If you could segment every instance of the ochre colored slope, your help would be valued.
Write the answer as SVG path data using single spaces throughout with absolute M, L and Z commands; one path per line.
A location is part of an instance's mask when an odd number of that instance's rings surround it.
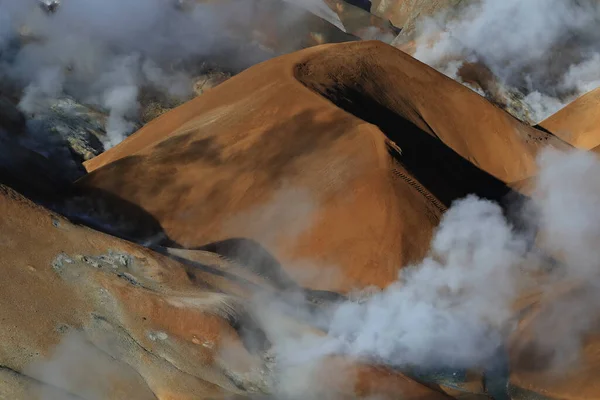
M 0 185 L 1 268 L 3 273 L 0 288 L 0 397 L 13 400 L 29 400 L 33 398 L 143 400 L 241 399 L 269 394 L 272 388 L 268 384 L 271 371 L 265 364 L 260 352 L 247 350 L 238 334 L 241 323 L 246 333 L 254 328 L 244 316 L 245 285 L 219 272 L 221 265 L 218 256 L 203 268 L 186 266 L 143 248 L 71 223 L 65 219 L 33 204 L 12 190 Z M 447 397 L 395 372 L 360 364 L 349 359 L 323 361 L 323 368 L 328 371 L 339 367 L 337 375 L 347 373 L 343 386 L 320 381 L 321 390 L 340 399 L 357 399 L 370 396 L 385 399 L 395 398 L 441 400 Z
M 589 150 L 600 145 L 600 89 L 596 89 L 575 100 L 564 108 L 546 119 L 539 124 L 542 127 L 575 147 L 582 149 Z
M 565 311 L 565 305 L 572 301 L 589 304 L 597 298 L 595 285 L 574 281 L 555 285 L 542 296 L 532 296 L 532 300 L 524 296 L 520 299 L 522 305 L 529 302 L 510 343 L 510 373 L 509 390 L 514 399 L 558 399 L 581 400 L 600 397 L 600 385 L 597 380 L 600 373 L 600 336 L 598 332 L 599 315 L 586 309 Z
M 120 145 L 86 163 L 86 168 L 90 171 L 124 156 L 133 154 L 143 147 L 162 139 L 192 119 L 197 123 L 212 123 L 219 113 L 225 114 L 242 106 L 238 101 L 251 96 L 252 91 L 260 90 L 277 101 L 282 97 L 280 86 L 284 83 L 296 86 L 293 74 L 300 64 L 319 69 L 321 76 L 326 72 L 343 86 L 351 86 L 352 78 L 357 78 L 356 86 L 371 84 L 371 88 L 361 87 L 361 95 L 374 100 L 389 108 L 397 114 L 422 128 L 426 125 L 430 128 L 427 132 L 437 136 L 464 157 L 476 162 L 485 170 L 506 182 L 525 178 L 535 167 L 532 158 L 541 147 L 547 145 L 565 147 L 560 139 L 526 126 L 499 109 L 490 105 L 486 100 L 429 67 L 379 42 L 360 42 L 348 44 L 326 45 L 298 52 L 265 62 L 246 71 L 239 77 L 208 96 L 192 100 L 171 113 L 152 122 Z M 296 78 L 311 85 L 320 83 L 314 81 L 322 78 L 306 77 L 300 72 Z M 292 102 L 299 103 L 306 99 L 317 100 L 307 92 Z M 331 83 L 323 81 L 320 86 L 328 88 Z M 377 87 L 379 93 L 373 93 L 373 87 Z M 318 61 L 325 61 L 323 65 L 316 65 Z
M 535 155 L 543 145 L 566 146 L 553 136 L 525 126 L 468 89 L 392 47 L 377 41 L 322 46 L 280 57 L 251 68 L 196 99 L 158 118 L 116 147 L 87 163 L 89 174 L 77 183 L 81 192 L 118 200 L 112 208 L 117 211 L 121 200 L 140 208 L 153 217 L 165 232 L 135 232 L 137 237 L 165 234 L 171 242 L 189 249 L 236 237 L 252 239 L 261 244 L 301 286 L 340 291 L 371 285 L 384 286 L 395 278 L 399 267 L 422 258 L 440 215 L 452 200 L 472 192 L 498 199 L 508 191 L 504 182 L 518 181 L 535 173 Z
M 383 128 L 389 117 L 384 114 L 387 110 L 417 126 L 422 130 L 439 139 L 461 156 L 503 182 L 512 182 L 523 179 L 535 171 L 535 156 L 542 147 L 549 146 L 568 148 L 566 144 L 551 135 L 526 126 L 473 92 L 416 60 L 389 46 L 372 42 L 363 44 L 331 46 L 329 51 L 322 51 L 307 59 L 299 68 L 299 79 L 345 108 L 351 109 L 354 114 Z M 399 142 L 401 136 L 408 136 L 408 132 L 392 132 L 392 126 L 384 132 Z
M 57 398 L 67 398 L 66 393 L 82 398 L 141 399 L 186 399 L 223 397 L 226 393 L 242 393 L 212 362 L 223 340 L 230 346 L 237 347 L 241 359 L 252 360 L 220 309 L 219 302 L 226 297 L 191 281 L 183 267 L 177 263 L 147 250 L 86 228 L 78 227 L 40 207 L 36 206 L 9 189 L 0 186 L 1 237 L 0 246 L 3 255 L 0 263 L 4 278 L 0 284 L 0 375 L 11 374 L 14 382 L 8 386 L 2 378 L 0 392 L 11 393 L 11 399 L 32 399 L 57 390 Z M 211 346 L 196 345 L 209 342 Z

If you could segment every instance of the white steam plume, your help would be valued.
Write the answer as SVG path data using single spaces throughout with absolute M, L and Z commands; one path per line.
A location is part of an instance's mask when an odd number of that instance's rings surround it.
M 148 86 L 170 94 L 175 94 L 184 99 L 192 95 L 191 77 L 181 71 L 171 74 L 162 69 L 168 64 L 181 59 L 206 55 L 215 50 L 215 34 L 220 16 L 212 9 L 187 14 L 177 10 L 171 2 L 160 0 L 63 1 L 55 13 L 48 15 L 32 0 L 7 0 L 0 5 L 1 15 L 9 15 L 12 32 L 6 32 L 3 37 L 12 35 L 12 39 L 22 41 L 15 53 L 3 58 L 2 73 L 26 86 L 20 106 L 24 112 L 31 114 L 43 112 L 53 99 L 68 94 L 83 102 L 103 108 L 109 112 L 106 147 L 116 144 L 133 129 L 138 105 L 138 93 L 141 87 Z M 27 27 L 26 38 L 17 36 L 23 27 Z
M 432 242 L 431 253 L 421 264 L 404 270 L 399 281 L 362 304 L 348 303 L 340 306 L 334 316 L 330 330 L 331 335 L 340 339 L 344 352 L 359 356 L 374 357 L 387 364 L 407 366 L 463 368 L 482 364 L 495 355 L 502 343 L 501 329 L 511 315 L 511 300 L 516 293 L 515 276 L 526 249 L 526 242 L 516 235 L 504 218 L 501 208 L 497 204 L 470 196 L 456 203 L 445 215 L 438 231 Z
M 499 205 L 472 195 L 455 202 L 445 215 L 432 241 L 429 254 L 422 262 L 402 269 L 397 280 L 382 290 L 356 300 L 345 300 L 320 313 L 308 308 L 300 293 L 281 305 L 271 296 L 259 295 L 253 311 L 269 342 L 273 344 L 273 396 L 288 399 L 336 399 L 331 387 L 352 386 L 352 371 L 343 374 L 329 363 L 333 356 L 341 356 L 413 370 L 435 368 L 468 369 L 493 367 L 515 330 L 517 317 L 513 308 L 514 302 L 524 290 L 541 290 L 541 310 L 532 329 L 534 345 L 550 355 L 544 366 L 565 367 L 577 359 L 583 338 L 594 328 L 600 306 L 600 247 L 600 217 L 597 209 L 600 204 L 600 161 L 595 154 L 581 151 L 561 152 L 546 149 L 539 158 L 540 169 L 531 201 L 525 210 L 541 233 L 533 250 L 530 236 L 514 229 Z M 316 204 L 307 196 L 293 196 L 298 203 L 289 200 L 289 193 L 299 193 L 287 190 L 274 198 L 274 211 L 260 210 L 254 215 L 244 215 L 235 223 L 249 223 L 251 230 L 283 221 L 286 226 L 301 216 L 296 233 L 306 228 L 304 221 Z M 56 363 L 37 370 L 36 378 L 70 390 L 78 389 L 62 365 L 73 368 L 83 365 L 81 360 L 71 363 L 72 350 L 64 351 L 59 349 Z M 575 294 L 567 296 L 557 295 L 556 288 L 563 289 L 574 283 Z M 306 327 L 306 319 L 315 325 L 328 327 L 328 333 Z M 294 210 L 289 216 L 281 206 L 282 199 L 288 200 L 286 208 Z M 546 255 L 554 256 L 560 263 L 548 265 Z M 75 354 L 80 351 L 76 340 Z
M 534 196 L 543 200 L 536 202 L 540 214 L 541 228 L 543 232 L 543 245 L 558 254 L 570 270 L 570 274 L 580 274 L 584 277 L 598 273 L 598 263 L 600 259 L 600 248 L 597 243 L 600 238 L 600 215 L 597 210 L 600 205 L 600 164 L 595 154 L 590 152 L 578 152 L 569 157 L 555 150 L 546 150 L 539 158 L 539 165 L 543 172 L 538 178 Z
M 337 306 L 330 317 L 329 335 L 324 337 L 304 336 L 294 339 L 295 335 L 285 330 L 271 316 L 268 332 L 274 336 L 276 351 L 283 365 L 295 370 L 308 363 L 313 365 L 315 361 L 330 355 L 348 355 L 398 367 L 447 368 L 465 368 L 483 366 L 495 356 L 502 345 L 507 329 L 507 323 L 512 317 L 511 306 L 519 287 L 517 283 L 521 265 L 526 258 L 528 241 L 516 233 L 505 219 L 501 207 L 492 202 L 470 196 L 455 203 L 446 214 L 433 240 L 430 255 L 419 264 L 403 269 L 397 282 L 362 302 L 347 301 Z
M 525 95 L 524 104 L 529 106 L 532 120 L 538 122 L 557 111 L 575 98 L 600 85 L 600 33 L 597 28 L 600 18 L 600 3 L 594 0 L 475 0 L 462 10 L 453 13 L 448 11 L 420 22 L 417 28 L 417 47 L 414 57 L 446 73 L 450 61 L 480 62 L 490 69 L 501 83 L 517 90 Z
M 498 204 L 472 196 L 455 202 L 445 215 L 432 241 L 429 255 L 420 263 L 401 270 L 398 280 L 379 292 L 358 301 L 347 300 L 335 306 L 326 317 L 330 322 L 328 335 L 304 333 L 295 326 L 289 327 L 276 317 L 276 306 L 262 304 L 257 312 L 274 347 L 278 389 L 289 398 L 303 398 L 303 388 L 296 387 L 301 379 L 290 379 L 290 375 L 311 376 L 331 356 L 341 355 L 402 368 L 450 368 L 454 369 L 493 368 L 516 327 L 515 301 L 523 290 L 540 290 L 546 304 L 533 329 L 535 345 L 550 355 L 545 366 L 563 367 L 577 359 L 583 338 L 592 330 L 600 303 L 600 271 L 598 267 L 600 228 L 598 209 L 600 205 L 600 160 L 593 154 L 580 151 L 565 153 L 547 149 L 539 158 L 540 171 L 534 196 L 525 211 L 536 215 L 535 227 L 543 233 L 532 251 L 531 237 L 515 231 Z M 584 286 L 575 296 L 557 297 L 553 290 L 567 283 L 577 283 Z M 561 263 L 549 265 L 547 255 L 557 257 Z M 538 279 L 541 271 L 545 279 Z
M 174 100 L 183 101 L 193 96 L 193 79 L 205 63 L 218 63 L 222 68 L 239 70 L 274 55 L 260 50 L 253 43 L 254 30 L 264 29 L 265 13 L 274 12 L 269 17 L 274 26 L 302 26 L 308 13 L 301 8 L 321 14 L 328 10 L 325 17 L 338 24 L 339 18 L 320 0 L 293 0 L 293 6 L 280 9 L 251 1 L 205 2 L 166 0 L 63 0 L 54 12 L 45 11 L 39 0 L 5 0 L 0 3 L 0 75 L 4 84 L 14 82 L 24 90 L 19 107 L 28 115 L 44 113 L 56 98 L 69 96 L 82 103 L 103 109 L 109 113 L 105 148 L 115 145 L 136 127 L 141 89 L 149 89 Z M 300 40 L 292 36 L 276 39 L 281 42 Z

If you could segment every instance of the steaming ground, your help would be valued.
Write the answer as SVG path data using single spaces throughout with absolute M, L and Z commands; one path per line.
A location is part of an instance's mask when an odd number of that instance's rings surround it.
M 403 369 L 487 369 L 494 365 L 504 350 L 516 324 L 513 304 L 523 289 L 539 289 L 550 295 L 555 286 L 566 282 L 582 282 L 594 290 L 600 284 L 597 268 L 600 222 L 596 207 L 600 202 L 600 161 L 591 153 L 579 152 L 561 153 L 549 150 L 539 157 L 540 170 L 531 202 L 523 209 L 523 219 L 531 229 L 515 229 L 499 205 L 472 195 L 456 202 L 446 213 L 432 241 L 428 256 L 420 263 L 403 268 L 397 281 L 377 293 L 360 295 L 361 301 L 344 301 L 318 314 L 303 309 L 295 310 L 318 327 L 327 326 L 327 333 L 298 329 L 299 325 L 282 319 L 277 304 L 267 306 L 258 299 L 254 312 L 273 346 L 274 397 L 283 399 L 334 398 L 318 382 L 335 378 L 323 368 L 330 356 L 346 356 Z M 140 90 L 149 86 L 169 96 L 189 96 L 191 75 L 185 67 L 170 69 L 168 60 L 212 54 L 212 45 L 198 46 L 198 27 L 218 26 L 220 12 L 193 14 L 186 20 L 162 2 L 144 0 L 138 25 L 129 23 L 128 16 L 139 13 L 141 4 L 135 1 L 99 2 L 90 1 L 70 2 L 64 13 L 53 16 L 55 24 L 41 10 L 32 15 L 24 7 L 32 2 L 5 2 L 0 7 L 5 33 L 1 38 L 3 59 L 2 74 L 23 86 L 20 108 L 28 114 L 43 113 L 52 101 L 66 94 L 108 111 L 106 148 L 116 144 L 134 127 Z M 548 98 L 556 101 L 553 107 L 596 83 L 595 67 L 600 58 L 595 51 L 592 38 L 586 37 L 594 9 L 587 9 L 588 16 L 575 12 L 575 24 L 565 22 L 561 16 L 578 9 L 572 3 L 554 4 L 563 14 L 555 14 L 548 2 L 534 1 L 528 4 L 548 11 L 546 25 L 515 21 L 511 34 L 526 26 L 532 30 L 512 43 L 497 43 L 496 21 L 510 21 L 516 2 L 486 2 L 464 14 L 473 18 L 449 22 L 449 29 L 460 39 L 461 46 L 446 38 L 427 50 L 435 53 L 429 61 L 434 64 L 448 56 L 483 62 L 508 85 L 527 89 L 530 109 L 548 110 Z M 584 336 L 589 332 L 594 314 L 600 304 L 599 291 L 586 289 L 576 300 L 556 302 L 537 324 L 535 342 L 553 353 L 550 362 L 560 368 L 572 362 Z M 30 373 L 44 379 L 52 379 L 67 387 L 78 384 L 70 371 L 81 365 L 79 356 L 89 354 L 83 341 L 70 335 L 47 364 L 33 365 Z M 574 64 L 543 69 L 549 49 L 563 44 L 563 37 L 545 32 L 547 26 L 589 38 L 589 54 L 580 53 Z M 26 45 L 14 51 L 15 29 L 23 23 L 31 28 Z M 302 199 L 295 190 L 279 200 L 281 210 Z M 90 370 L 102 378 L 109 375 L 100 361 Z M 543 254 L 561 260 L 557 268 L 550 270 Z M 486 49 L 478 35 L 489 30 L 490 49 Z M 529 46 L 542 36 L 544 51 L 533 51 Z M 558 336 L 550 327 L 567 326 L 569 335 Z M 538 230 L 542 233 L 536 242 L 526 232 Z M 207 43 L 219 43 L 220 39 L 207 35 Z M 265 231 L 272 227 L 272 217 L 265 220 Z M 534 278 L 543 273 L 544 285 Z M 298 309 L 307 305 L 301 300 Z M 342 376 L 349 382 L 352 375 Z
M 158 102 L 180 104 L 194 96 L 193 81 L 209 67 L 217 65 L 227 71 L 237 71 L 273 56 L 271 52 L 260 48 L 253 30 L 265 16 L 250 2 L 208 3 L 155 0 L 91 0 L 63 1 L 55 12 L 46 11 L 38 0 L 5 0 L 0 5 L 0 92 L 5 95 L 16 94 L 20 97 L 19 108 L 29 119 L 43 119 L 54 111 L 57 101 L 75 101 L 90 108 L 90 114 L 97 110 L 109 114 L 103 123 L 102 148 L 107 149 L 117 144 L 139 127 L 140 101 L 144 94 L 152 93 Z M 343 29 L 339 17 L 319 0 L 293 2 L 294 6 L 310 10 Z M 304 12 L 286 9 L 272 16 L 274 25 L 288 26 L 303 23 Z M 298 38 L 277 38 L 281 42 L 302 40 Z M 39 140 L 49 134 L 47 129 L 39 134 Z M 40 132 L 40 123 L 29 129 Z
M 600 305 L 598 260 L 600 256 L 597 240 L 600 235 L 600 218 L 596 210 L 600 201 L 600 186 L 596 183 L 600 172 L 600 160 L 591 153 L 580 151 L 565 153 L 547 149 L 539 157 L 540 172 L 531 202 L 523 208 L 523 219 L 542 235 L 535 248 L 528 229 L 515 229 L 507 219 L 499 204 L 471 195 L 455 202 L 445 215 L 431 243 L 430 253 L 421 263 L 401 269 L 398 280 L 379 292 L 368 295 L 360 301 L 346 301 L 334 307 L 326 317 L 329 322 L 328 335 L 302 334 L 288 328 L 273 316 L 274 305 L 258 304 L 255 311 L 266 328 L 270 340 L 274 343 L 278 388 L 284 398 L 306 398 L 307 385 L 314 385 L 316 373 L 329 357 L 343 355 L 407 370 L 434 370 L 493 369 L 506 357 L 509 338 L 516 328 L 515 301 L 525 290 L 540 290 L 544 296 L 551 296 L 556 287 L 569 282 L 586 282 L 587 289 L 575 300 L 554 300 L 549 309 L 536 323 L 534 342 L 542 350 L 550 354 L 546 364 L 561 371 L 577 362 L 580 347 L 586 334 L 590 333 Z M 559 267 L 550 269 L 549 257 L 560 257 Z M 567 326 L 567 334 L 557 334 L 556 326 Z
M 458 370 L 466 369 L 489 370 L 505 360 L 510 338 L 515 331 L 518 317 L 514 305 L 520 294 L 533 289 L 542 291 L 542 297 L 552 298 L 547 311 L 537 321 L 533 330 L 535 343 L 552 355 L 545 361 L 561 372 L 576 362 L 583 339 L 592 329 L 600 302 L 597 239 L 600 235 L 600 217 L 596 211 L 600 200 L 600 160 L 592 153 L 580 151 L 562 152 L 547 149 L 539 157 L 540 171 L 531 201 L 523 209 L 522 220 L 530 225 L 528 229 L 516 229 L 498 204 L 471 195 L 455 202 L 445 214 L 431 243 L 429 254 L 421 262 L 402 269 L 397 281 L 380 291 L 349 299 L 315 314 L 301 297 L 286 303 L 260 292 L 252 308 L 254 316 L 272 345 L 265 357 L 271 399 L 339 399 L 332 387 L 339 385 L 352 387 L 355 377 L 353 371 L 341 369 L 345 364 L 331 364 L 334 357 L 344 357 L 397 368 L 403 371 Z M 31 375 L 67 388 L 80 389 L 86 393 L 107 392 L 104 387 L 115 373 L 114 368 L 102 359 L 91 361 L 96 352 L 81 338 L 67 334 L 49 360 L 32 364 L 29 369 Z M 586 283 L 576 297 L 563 300 L 555 296 L 555 289 L 565 283 Z M 306 197 L 285 195 L 276 199 L 273 204 L 279 206 L 284 198 L 290 207 L 305 206 Z M 89 374 L 77 374 L 83 364 L 93 373 L 93 382 L 89 382 Z M 317 327 L 324 326 L 327 333 L 296 320 L 297 316 Z M 536 241 L 526 232 L 540 231 Z M 270 221 L 278 221 L 276 206 Z M 550 265 L 547 257 L 556 257 L 559 261 Z M 235 354 L 222 354 L 222 357 L 235 358 Z
M 480 63 L 486 66 L 500 82 L 516 95 L 527 110 L 518 117 L 537 123 L 554 113 L 576 98 L 600 85 L 600 34 L 596 28 L 600 19 L 600 3 L 593 0 L 530 0 L 525 2 L 517 0 L 476 0 L 456 10 L 447 10 L 432 18 L 424 19 L 419 25 L 416 32 L 417 48 L 414 55 L 419 60 L 460 81 L 457 70 L 462 63 Z
M 109 115 L 106 127 L 107 137 L 104 144 L 107 148 L 116 144 L 135 128 L 134 120 L 139 107 L 138 98 L 140 87 L 148 85 L 174 96 L 185 98 L 191 94 L 190 77 L 179 71 L 167 73 L 157 62 L 165 63 L 169 58 L 177 59 L 209 52 L 210 37 L 194 28 L 191 24 L 196 23 L 205 26 L 212 21 L 198 20 L 204 16 L 200 13 L 190 18 L 185 18 L 166 2 L 109 1 L 105 2 L 86 1 L 64 2 L 58 13 L 48 15 L 32 0 L 21 1 L 11 0 L 2 4 L 0 11 L 10 30 L 4 33 L 3 65 L 2 72 L 4 79 L 18 82 L 24 89 L 19 106 L 24 113 L 33 115 L 45 112 L 54 100 L 66 95 L 72 96 L 80 101 L 108 111 Z M 196 45 L 197 51 L 191 51 L 191 33 L 197 33 L 204 39 Z M 25 38 L 17 36 L 22 27 L 26 27 Z M 7 46 L 14 42 L 14 50 Z

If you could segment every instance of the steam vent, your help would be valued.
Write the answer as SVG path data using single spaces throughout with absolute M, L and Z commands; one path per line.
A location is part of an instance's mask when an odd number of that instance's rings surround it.
M 600 400 L 600 0 L 0 0 L 0 400 Z

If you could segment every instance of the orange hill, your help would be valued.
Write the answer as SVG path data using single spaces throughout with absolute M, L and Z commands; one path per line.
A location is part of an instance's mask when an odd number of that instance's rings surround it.
M 454 199 L 471 192 L 499 200 L 513 188 L 529 190 L 536 174 L 534 158 L 542 146 L 571 147 L 550 133 L 526 126 L 479 96 L 392 47 L 375 42 L 321 46 L 272 60 L 250 69 L 154 121 L 120 145 L 86 164 L 90 174 L 78 182 L 73 204 L 101 206 L 111 230 L 152 244 L 159 253 L 69 222 L 0 185 L 2 268 L 5 277 L 0 284 L 0 398 L 29 399 L 43 394 L 51 398 L 178 399 L 250 398 L 269 394 L 268 331 L 255 320 L 247 307 L 256 288 L 283 301 L 287 292 L 303 294 L 312 307 L 343 296 L 314 289 L 345 292 L 370 285 L 384 286 L 395 279 L 399 267 L 422 257 L 442 213 Z M 509 395 L 515 399 L 539 398 L 579 400 L 597 397 L 599 336 L 588 336 L 583 344 L 582 362 L 559 376 L 547 367 L 555 342 L 570 337 L 572 316 L 560 315 L 553 306 L 596 291 L 593 282 L 548 290 L 551 296 L 530 295 L 518 298 L 518 326 L 510 343 Z M 457 398 L 484 399 L 492 392 L 485 378 L 473 370 L 459 387 L 425 386 L 397 372 L 333 356 L 318 366 L 310 383 L 316 399 L 332 394 L 344 399 L 362 398 L 443 400 L 449 392 Z M 289 315 L 275 315 L 278 322 L 322 336 L 323 332 Z M 548 349 L 535 348 L 530 337 L 542 326 Z M 328 371 L 346 371 L 353 380 L 333 379 Z M 250 346 L 240 334 L 265 335 Z M 135 223 L 133 228 L 118 223 L 119 214 Z M 45 192 L 52 183 L 33 188 Z
M 271 393 L 272 367 L 265 363 L 261 349 L 247 346 L 240 335 L 263 329 L 253 321 L 246 306 L 253 288 L 260 284 L 265 294 L 274 289 L 254 276 L 255 285 L 247 283 L 238 269 L 214 254 L 208 264 L 180 263 L 144 248 L 71 223 L 62 217 L 32 203 L 12 190 L 0 185 L 0 222 L 3 278 L 0 282 L 0 398 L 19 400 L 39 398 L 68 399 L 131 399 L 148 400 L 236 399 L 253 398 Z M 341 399 L 373 398 L 392 399 L 402 396 L 408 399 L 442 400 L 447 397 L 391 370 L 360 364 L 352 359 L 323 359 L 321 378 L 334 368 L 337 376 L 347 373 L 341 382 L 313 382 L 312 387 Z M 297 321 L 295 332 L 310 328 Z M 281 315 L 279 321 L 292 317 Z
M 598 398 L 600 391 L 597 378 L 600 374 L 600 336 L 598 332 L 600 314 L 587 311 L 565 313 L 562 307 L 573 300 L 582 304 L 595 301 L 596 291 L 594 283 L 573 281 L 556 284 L 536 295 L 530 296 L 523 295 L 519 300 L 520 304 L 519 321 L 509 343 L 510 365 L 509 392 L 512 399 L 559 399 L 580 400 Z M 586 319 L 590 322 L 580 343 L 578 336 L 582 332 L 573 327 L 581 326 L 581 321 Z
M 211 362 L 223 341 L 238 350 L 239 356 L 251 365 L 257 361 L 243 349 L 235 331 L 228 321 L 227 305 L 233 298 L 205 287 L 218 282 L 208 277 L 192 280 L 182 265 L 143 248 L 91 230 L 73 225 L 63 218 L 35 205 L 11 190 L 0 185 L 0 202 L 2 238 L 0 245 L 3 256 L 0 262 L 4 278 L 0 284 L 0 341 L 0 399 L 58 398 L 67 399 L 108 398 L 113 399 L 177 399 L 210 398 L 243 392 Z M 193 338 L 199 343 L 211 343 L 212 347 L 195 345 Z M 247 372 L 231 366 L 233 374 Z
M 144 210 L 140 217 L 153 219 L 147 230 L 128 232 L 132 237 L 143 238 L 165 234 L 171 244 L 193 249 L 235 237 L 255 240 L 276 258 L 292 279 L 309 288 L 345 291 L 370 285 L 384 286 L 395 278 L 399 267 L 422 258 L 439 217 L 452 200 L 471 193 L 498 199 L 509 191 L 505 184 L 520 181 L 535 174 L 535 155 L 542 146 L 569 147 L 551 135 L 524 125 L 476 94 L 398 50 L 380 42 L 361 42 L 320 46 L 270 60 L 249 69 L 212 90 L 153 121 L 118 146 L 86 163 L 89 174 L 76 183 L 81 193 L 106 199 L 109 210 Z
M 600 89 L 595 89 L 574 101 L 561 110 L 546 119 L 539 124 L 542 127 L 575 147 L 582 149 L 589 150 L 600 145 L 600 114 L 598 110 L 600 106 Z

